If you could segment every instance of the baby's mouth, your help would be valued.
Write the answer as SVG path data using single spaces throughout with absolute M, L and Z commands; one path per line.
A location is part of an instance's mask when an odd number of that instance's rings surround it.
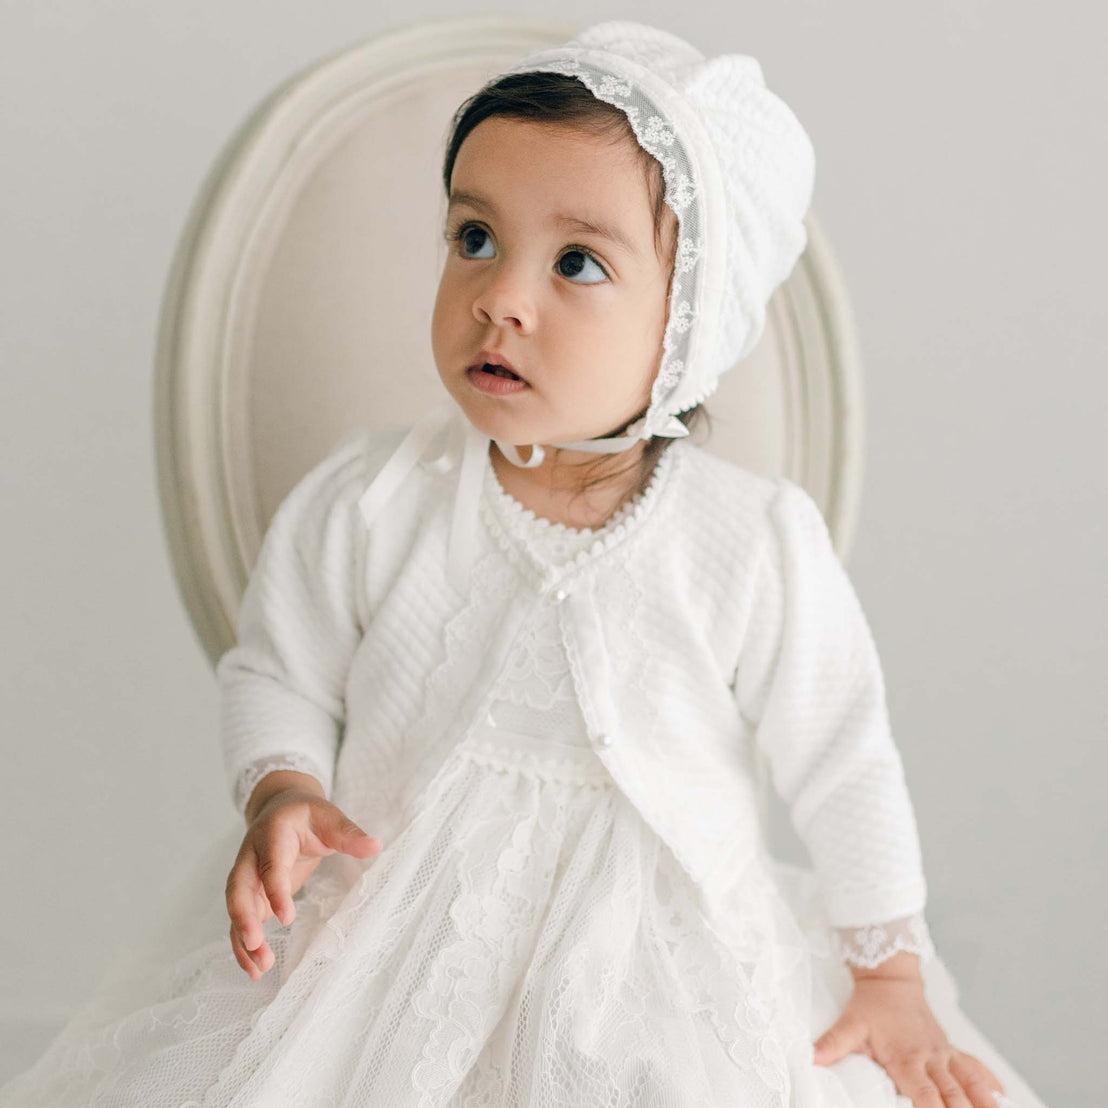
M 499 364 L 487 363 L 471 366 L 471 372 L 483 373 L 518 381 L 525 383 L 524 379 L 514 372 Z

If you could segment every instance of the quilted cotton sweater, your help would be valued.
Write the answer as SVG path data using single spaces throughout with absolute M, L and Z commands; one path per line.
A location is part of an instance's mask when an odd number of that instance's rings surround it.
M 357 430 L 343 437 L 282 501 L 270 524 L 239 609 L 239 641 L 219 661 L 221 743 L 234 803 L 241 813 L 255 783 L 273 768 L 296 768 L 315 775 L 331 800 L 385 843 L 420 804 L 420 793 L 453 745 L 484 716 L 513 642 L 540 605 L 556 605 L 579 704 L 598 758 L 694 881 L 711 918 L 747 869 L 766 858 L 758 819 L 753 750 L 761 748 L 799 836 L 809 851 L 832 924 L 841 929 L 907 920 L 920 927 L 926 890 L 914 812 L 888 721 L 881 667 L 867 622 L 814 500 L 791 479 L 754 474 L 679 438 L 671 443 L 621 522 L 563 566 L 539 564 L 483 503 L 480 555 L 468 594 L 459 596 L 444 573 L 453 487 L 451 474 L 419 463 L 373 527 L 366 527 L 358 502 L 405 432 Z

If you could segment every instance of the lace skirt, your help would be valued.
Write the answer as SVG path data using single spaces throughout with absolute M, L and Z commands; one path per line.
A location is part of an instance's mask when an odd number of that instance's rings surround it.
M 811 1064 L 810 1041 L 832 1022 L 851 992 L 849 970 L 833 960 L 812 873 L 776 861 L 736 894 L 737 931 L 724 944 L 704 922 L 691 887 L 669 852 L 618 790 L 590 748 L 498 729 L 475 733 L 455 750 L 426 789 L 418 813 L 369 862 L 336 853 L 324 859 L 296 899 L 296 918 L 285 928 L 273 917 L 264 926 L 276 963 L 257 983 L 240 968 L 230 948 L 223 885 L 242 834 L 235 826 L 187 877 L 143 948 L 118 958 L 96 992 L 30 1069 L 0 1089 L 0 1106 L 111 1108 L 302 1108 L 346 1106 L 633 1106 L 742 1105 L 746 1108 L 912 1108 L 879 1065 L 855 1053 L 826 1068 Z M 934 1009 L 956 1044 L 986 1061 L 1008 1086 L 1011 1073 L 960 1012 L 946 970 L 936 958 L 928 982 Z M 1014 1103 L 1042 1108 L 1034 1097 Z

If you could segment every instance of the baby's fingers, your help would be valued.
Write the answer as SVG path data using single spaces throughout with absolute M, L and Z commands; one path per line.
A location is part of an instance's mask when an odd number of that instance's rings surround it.
M 290 874 L 300 855 L 299 834 L 291 827 L 277 827 L 271 836 L 255 845 L 257 872 L 273 912 L 284 926 L 290 925 L 295 915 L 295 909 L 292 898 Z
M 1002 1083 L 986 1065 L 974 1056 L 958 1051 L 951 1059 L 949 1065 L 950 1071 L 960 1082 L 974 1108 L 997 1108 L 997 1104 L 1004 1104 L 1007 1098 Z M 1004 1098 L 998 1101 L 994 1094 L 994 1090 Z
M 262 921 L 269 918 L 271 908 L 257 871 L 257 857 L 249 843 L 244 843 L 228 877 L 226 888 L 226 901 L 233 931 L 240 934 L 245 951 L 255 951 L 264 941 L 264 932 L 261 926 Z
M 252 952 L 245 949 L 241 936 L 233 923 L 230 929 L 231 945 L 237 961 L 253 980 L 257 980 L 272 967 L 274 957 L 267 943 L 263 941 L 257 950 Z
M 380 852 L 383 845 L 379 839 L 370 836 L 335 805 L 329 804 L 316 812 L 312 827 L 316 837 L 325 848 L 352 854 L 357 857 L 367 854 L 374 856 Z

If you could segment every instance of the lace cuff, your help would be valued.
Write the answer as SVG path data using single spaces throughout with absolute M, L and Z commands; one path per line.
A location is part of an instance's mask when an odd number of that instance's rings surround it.
M 319 767 L 315 760 L 299 752 L 284 752 L 280 754 L 265 757 L 252 762 L 241 772 L 234 785 L 233 796 L 235 807 L 240 814 L 244 815 L 247 803 L 255 787 L 267 774 L 279 770 L 292 770 L 308 774 L 320 779 Z
M 935 949 L 922 911 L 881 923 L 867 925 L 859 928 L 833 928 L 835 947 L 840 960 L 866 968 L 873 968 L 902 950 L 918 954 L 922 964 L 935 955 Z

